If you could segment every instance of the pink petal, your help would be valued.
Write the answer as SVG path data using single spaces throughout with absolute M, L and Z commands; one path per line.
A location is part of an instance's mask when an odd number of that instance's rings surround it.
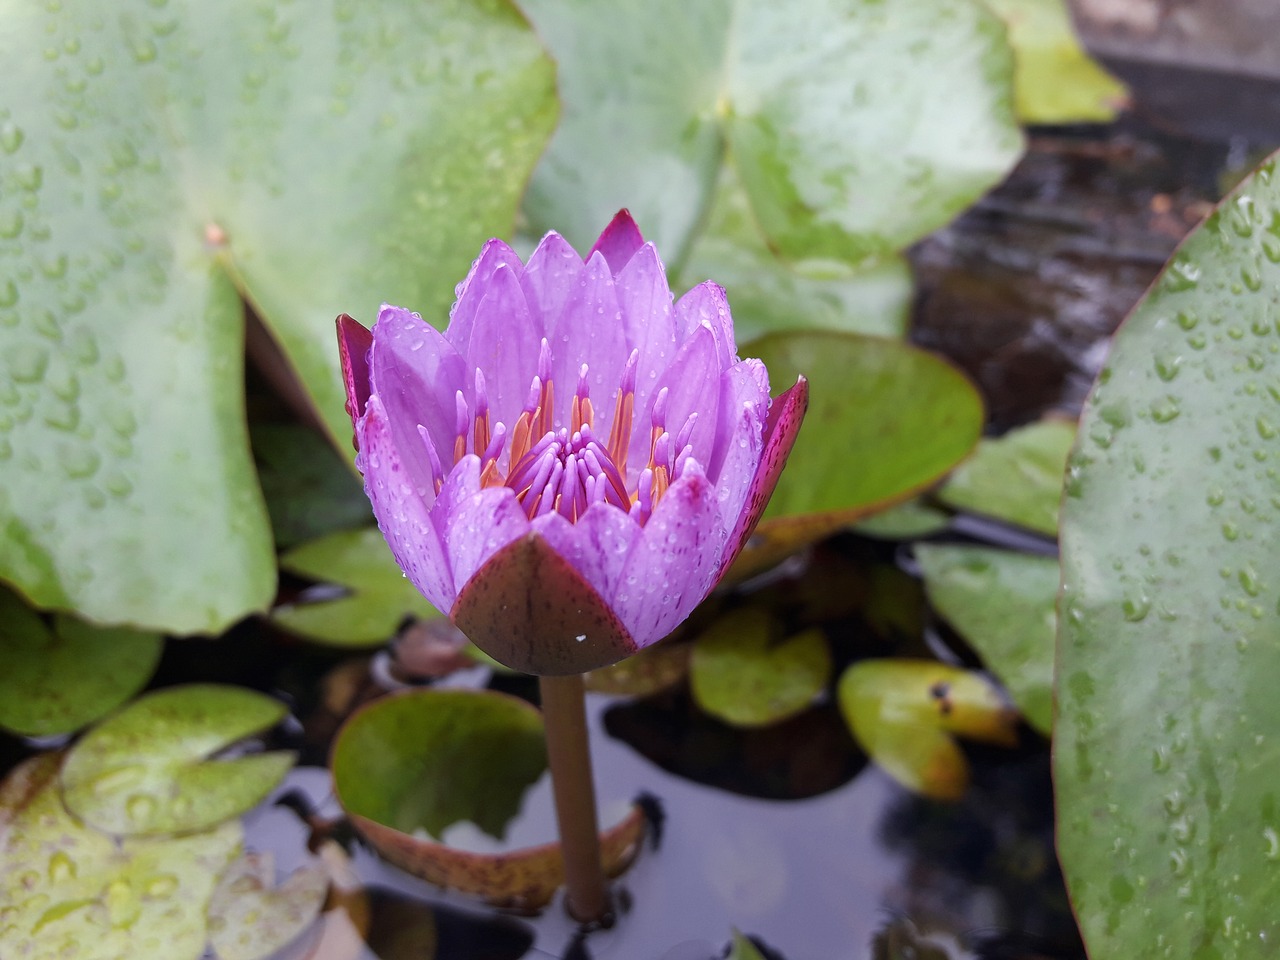
M 613 400 L 628 354 L 621 316 L 612 275 L 603 257 L 596 253 L 586 264 L 577 282 L 570 291 L 560 316 L 548 326 L 547 336 L 551 347 L 557 426 L 568 426 L 570 404 L 578 383 L 582 363 L 588 364 L 588 383 L 593 405 L 606 405 Z
M 385 407 L 397 449 L 420 484 L 432 476 L 430 487 L 434 493 L 434 478 L 429 459 L 417 430 L 418 423 L 424 425 L 447 470 L 452 458 L 456 425 L 456 392 L 462 390 L 469 403 L 472 392 L 469 365 L 442 335 L 419 317 L 401 308 L 385 305 L 373 330 L 373 345 L 370 364 L 373 390 Z M 428 491 L 423 486 L 418 492 L 426 497 Z
M 417 494 L 417 484 L 410 475 L 411 466 L 401 457 L 388 420 L 388 415 L 378 395 L 369 398 L 365 416 L 359 425 L 360 449 L 356 463 L 364 476 L 365 488 L 380 527 L 397 562 L 407 577 L 428 600 L 446 614 L 455 600 L 455 591 L 449 563 L 430 515 L 429 503 Z
M 808 381 L 801 376 L 795 385 L 772 402 L 764 435 L 764 448 L 760 463 L 748 494 L 746 506 L 730 536 L 728 546 L 721 561 L 717 578 L 724 573 L 736 558 L 762 515 L 796 439 L 808 404 Z
M 646 400 L 647 409 L 637 405 L 636 429 L 633 434 L 629 466 L 642 468 L 648 462 L 652 412 L 657 393 L 664 387 L 668 390 L 665 427 L 674 442 L 689 416 L 696 411 L 698 415 L 690 440 L 695 458 L 704 463 L 712 458 L 717 426 L 721 369 L 718 363 L 713 335 L 709 329 L 699 328 L 680 348 L 672 362 L 658 378 Z
M 532 320 L 516 271 L 501 265 L 494 272 L 475 316 L 471 339 L 466 351 L 466 359 L 484 373 L 492 423 L 502 422 L 511 431 L 527 399 L 531 382 L 537 371 L 542 332 L 541 326 Z
M 342 314 L 337 318 L 336 323 L 342 371 L 346 393 L 346 410 L 354 424 L 363 414 L 371 391 L 369 364 L 369 355 L 373 341 L 371 332 L 347 314 Z
M 682 339 L 689 337 L 700 325 L 709 328 L 714 336 L 721 368 L 726 369 L 738 360 L 730 308 L 723 288 L 711 281 L 707 281 L 689 290 L 675 305 L 675 324 L 677 335 Z
M 715 489 L 695 461 L 689 463 L 682 477 L 670 487 L 643 528 L 643 534 L 630 555 L 613 607 L 639 646 L 644 647 L 665 637 L 707 596 L 719 578 L 721 556 L 726 544 L 726 532 L 721 524 Z
M 766 374 L 762 363 L 757 360 L 744 360 L 722 374 L 720 415 L 717 433 L 715 458 L 706 473 L 716 483 L 722 521 L 726 530 L 733 530 L 750 493 L 764 449 L 763 436 L 770 404 Z
M 459 593 L 472 577 L 493 555 L 513 541 L 529 533 L 529 520 L 516 499 L 514 491 L 504 486 L 480 488 L 480 461 L 476 455 L 468 455 L 461 459 L 450 473 L 441 490 L 431 515 L 447 553 Z
M 533 529 L 577 570 L 584 580 L 592 586 L 607 603 L 615 597 L 630 553 L 641 536 L 641 526 L 625 512 L 609 504 L 593 504 L 574 524 L 555 512 L 536 518 L 532 523 Z
M 569 294 L 578 281 L 584 268 L 582 259 L 569 243 L 553 231 L 544 236 L 520 274 L 520 279 L 530 311 L 542 336 L 552 326 L 562 311 Z
M 626 208 L 618 212 L 596 241 L 586 259 L 598 252 L 603 255 L 614 276 L 618 275 L 644 243 L 643 236 Z
M 477 310 L 488 289 L 489 283 L 495 271 L 502 266 L 511 267 L 518 276 L 523 266 L 517 254 L 504 242 L 495 238 L 486 242 L 463 282 L 457 286 L 457 299 L 450 311 L 450 317 L 445 336 L 458 352 L 465 355 L 472 336 L 472 328 Z

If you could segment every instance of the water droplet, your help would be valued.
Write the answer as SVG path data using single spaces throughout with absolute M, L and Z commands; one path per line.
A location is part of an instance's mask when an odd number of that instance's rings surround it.
M 1229 521 L 1222 524 L 1221 531 L 1224 538 L 1232 543 L 1237 540 L 1239 536 L 1239 527 L 1234 523 Z
M 1264 855 L 1267 860 L 1274 861 L 1280 860 L 1280 834 L 1272 827 L 1268 826 L 1263 829 L 1263 837 L 1266 844 Z
M 134 43 L 131 50 L 134 60 L 138 63 L 146 63 L 153 62 L 157 56 L 157 49 L 155 44 L 149 39 L 144 38 Z
M 145 794 L 135 794 L 127 799 L 125 806 L 127 816 L 136 823 L 145 823 L 154 815 L 157 805 L 154 798 Z
M 1157 355 L 1154 362 L 1157 374 L 1162 381 L 1169 382 L 1175 379 L 1179 372 L 1183 360 L 1181 355 Z
M 14 239 L 21 235 L 24 224 L 24 217 L 21 211 L 13 210 L 0 212 L 0 238 L 9 239 Z
M 77 868 L 75 863 L 65 851 L 59 850 L 50 857 L 47 873 L 50 882 L 58 883 L 73 879 L 77 876 Z
M 172 874 L 160 874 L 150 880 L 145 887 L 146 896 L 156 898 L 161 898 L 170 896 L 177 890 L 179 885 L 178 878 Z
M 1132 622 L 1140 622 L 1147 616 L 1151 608 L 1150 598 L 1143 591 L 1139 590 L 1126 596 L 1122 603 L 1122 612 L 1125 620 Z
M 1181 412 L 1178 399 L 1170 395 L 1166 396 L 1153 402 L 1150 408 L 1151 418 L 1158 423 L 1167 423 L 1177 418 Z
M 1171 292 L 1184 292 L 1195 288 L 1198 284 L 1200 273 L 1199 267 L 1191 260 L 1184 258 L 1179 258 L 1170 263 L 1166 270 L 1164 277 L 1164 286 Z
M 62 468 L 68 477 L 72 479 L 82 479 L 93 475 L 99 468 L 101 461 L 99 454 L 91 448 L 78 444 L 60 444 L 58 451 L 58 460 Z
M 44 346 L 28 343 L 19 343 L 9 348 L 4 355 L 10 376 L 16 383 L 33 383 L 42 380 L 49 362 L 49 352 Z
M 1257 597 L 1263 588 L 1255 571 L 1251 566 L 1247 565 L 1239 571 L 1238 578 L 1242 587 L 1249 596 Z
M 31 164 L 25 164 L 16 168 L 14 172 L 14 180 L 24 189 L 31 192 L 39 190 L 43 181 L 43 175 L 42 166 Z
M 25 138 L 23 130 L 11 121 L 7 121 L 0 125 L 0 148 L 7 154 L 13 154 L 20 148 Z

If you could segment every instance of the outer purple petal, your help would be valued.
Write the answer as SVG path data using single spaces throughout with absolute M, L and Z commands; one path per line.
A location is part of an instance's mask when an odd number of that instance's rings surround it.
M 516 271 L 500 265 L 494 272 L 476 314 L 466 359 L 484 373 L 492 421 L 504 423 L 511 430 L 527 399 L 532 378 L 536 374 L 542 334 L 540 325 L 532 319 Z
M 801 376 L 795 385 L 772 402 L 764 435 L 764 451 L 749 492 L 746 505 L 729 537 L 728 546 L 721 560 L 717 578 L 725 572 L 736 558 L 762 515 L 792 448 L 808 405 L 808 381 Z
M 544 236 L 524 267 L 520 280 L 532 315 L 542 336 L 559 316 L 570 293 L 577 283 L 584 269 L 583 260 L 569 243 L 553 231 Z
M 457 299 L 450 312 L 450 319 L 445 335 L 459 353 L 466 354 L 472 334 L 472 327 L 477 310 L 487 291 L 489 282 L 496 270 L 502 266 L 511 267 L 518 276 L 523 266 L 517 254 L 504 242 L 496 238 L 487 241 L 463 282 L 457 288 Z
M 606 602 L 611 602 L 618 591 L 629 555 L 643 533 L 639 524 L 625 512 L 609 504 L 595 504 L 573 523 L 554 511 L 532 521 L 533 530 L 573 566 L 586 582 L 592 586 Z
M 359 449 L 357 465 L 365 477 L 365 489 L 381 529 L 394 557 L 406 576 L 431 603 L 447 615 L 454 601 L 455 591 L 450 566 L 430 515 L 427 503 L 418 495 L 409 479 L 407 466 L 400 456 L 381 399 L 375 394 L 369 398 L 365 416 L 358 425 Z
M 399 307 L 383 306 L 373 332 L 373 346 L 370 365 L 373 389 L 384 405 L 397 449 L 412 474 L 420 495 L 429 498 L 434 495 L 434 477 L 429 458 L 417 430 L 418 423 L 425 426 L 447 472 L 452 459 L 456 421 L 456 392 L 462 390 L 469 403 L 473 391 L 469 366 L 464 359 L 441 334 L 420 318 Z
M 670 487 L 643 528 L 643 534 L 630 555 L 613 607 L 641 648 L 666 637 L 709 593 L 719 579 L 721 555 L 726 545 L 726 532 L 721 524 L 715 489 L 695 461 L 691 461 L 680 479 Z
M 724 373 L 721 383 L 720 422 L 717 439 L 717 460 L 708 474 L 716 483 L 722 521 L 727 531 L 734 529 L 750 493 L 764 451 L 764 433 L 770 404 L 767 383 L 760 383 L 763 366 L 758 360 L 745 360 Z
M 586 259 L 598 252 L 602 254 L 609 265 L 613 274 L 618 275 L 644 243 L 643 237 L 628 210 L 624 208 L 618 212 L 596 241 Z
M 468 454 L 454 467 L 441 490 L 431 516 L 445 548 L 458 592 L 492 556 L 513 541 L 529 533 L 529 521 L 511 489 L 504 486 L 480 488 L 480 458 Z
M 633 434 L 629 463 L 631 467 L 642 467 L 647 463 L 652 412 L 658 390 L 665 387 L 668 391 L 665 426 L 674 442 L 691 413 L 698 413 L 691 438 L 694 457 L 703 463 L 711 461 L 717 428 L 721 370 L 712 333 L 709 329 L 700 328 L 682 346 L 672 362 L 658 378 L 644 408 L 637 407 L 636 429 Z M 676 456 L 681 451 L 673 450 L 671 455 Z
M 371 390 L 369 363 L 369 355 L 373 342 L 372 333 L 362 325 L 345 313 L 337 318 L 336 323 L 342 371 L 346 393 L 346 411 L 354 424 L 363 415 Z
M 678 337 L 687 338 L 700 326 L 708 327 L 713 333 L 722 370 L 737 362 L 737 352 L 730 309 L 723 288 L 711 281 L 707 281 L 689 290 L 675 305 L 675 325 Z
M 627 357 L 627 352 L 621 314 L 610 269 L 603 257 L 597 254 L 592 256 L 567 298 L 561 315 L 547 327 L 552 354 L 552 367 L 556 398 L 556 426 L 567 426 L 571 400 L 578 384 L 580 367 L 585 362 L 588 366 L 588 383 L 593 404 L 607 405 L 614 397 Z

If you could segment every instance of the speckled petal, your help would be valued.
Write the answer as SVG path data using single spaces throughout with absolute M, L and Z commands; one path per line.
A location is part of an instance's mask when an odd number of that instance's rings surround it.
M 711 459 L 717 428 L 721 370 L 712 333 L 709 329 L 700 328 L 681 347 L 673 361 L 656 381 L 654 395 L 664 386 L 668 391 L 665 426 L 674 440 L 691 414 L 698 413 L 691 438 L 694 457 L 704 464 Z M 653 402 L 652 398 L 636 422 L 642 428 L 634 435 L 630 454 L 632 466 L 643 466 L 647 461 L 649 450 L 649 425 L 651 421 Z
M 618 275 L 644 243 L 643 237 L 628 210 L 624 208 L 618 212 L 596 241 L 586 259 L 598 252 L 602 254 L 609 265 L 614 276 Z
M 542 336 L 542 326 L 531 316 L 516 271 L 500 265 L 495 271 L 475 317 L 471 340 L 466 353 L 467 360 L 483 372 L 490 407 L 491 423 L 502 422 L 511 430 L 527 399 L 532 378 L 536 372 Z
M 722 399 L 719 431 L 724 435 L 717 438 L 717 454 L 720 458 L 715 465 L 715 472 L 707 471 L 716 484 L 722 522 L 727 530 L 733 530 L 751 492 L 754 478 L 763 455 L 765 430 L 770 402 L 767 384 L 762 389 L 754 367 L 764 368 L 758 361 L 747 360 L 737 365 L 723 374 L 721 388 Z
M 717 579 L 727 570 L 739 553 L 762 515 L 792 448 L 808 405 L 808 382 L 801 376 L 796 384 L 772 402 L 764 435 L 764 451 L 737 525 L 730 534 L 728 546 L 721 561 Z
M 347 314 L 341 314 L 336 321 L 341 365 L 346 395 L 346 411 L 354 423 L 362 416 L 371 391 L 369 356 L 373 342 L 372 333 L 366 328 Z
M 466 278 L 457 288 L 457 299 L 450 311 L 450 317 L 445 336 L 458 352 L 465 355 L 472 337 L 474 320 L 478 309 L 488 290 L 489 282 L 498 268 L 504 266 L 511 268 L 518 275 L 524 268 L 517 254 L 505 243 L 497 238 L 486 242 Z
M 639 524 L 626 513 L 610 504 L 595 504 L 573 523 L 554 511 L 531 522 L 534 531 L 571 564 L 578 572 L 606 601 L 611 602 L 618 592 L 629 555 L 643 533 Z
M 379 397 L 375 395 L 369 398 L 366 413 L 359 426 L 360 452 L 357 457 L 357 466 L 364 475 L 366 492 L 372 504 L 375 516 L 394 557 L 406 576 L 433 605 L 447 613 L 454 601 L 455 593 L 450 565 L 430 515 L 429 504 L 418 495 L 408 481 L 406 470 L 392 435 L 387 413 Z
M 626 362 L 628 352 L 612 275 L 603 257 L 598 254 L 592 256 L 567 298 L 560 316 L 548 326 L 548 338 L 552 352 L 552 368 L 556 394 L 556 426 L 568 426 L 570 404 L 578 383 L 580 367 L 585 363 L 588 367 L 588 383 L 593 404 L 605 405 L 612 400 Z
M 426 496 L 428 488 L 434 494 L 434 479 L 428 457 L 417 430 L 418 423 L 425 426 L 436 449 L 451 460 L 456 423 L 456 392 L 461 389 L 467 398 L 471 397 L 470 368 L 464 359 L 442 335 L 420 318 L 399 307 L 383 306 L 373 332 L 373 346 L 370 365 L 373 389 L 384 405 L 398 451 L 411 471 L 421 495 Z
M 721 556 L 726 544 L 726 532 L 721 523 L 715 489 L 695 460 L 690 462 L 681 478 L 671 486 L 644 527 L 643 534 L 629 557 L 619 590 L 613 601 L 614 608 L 639 646 L 647 646 L 665 637 L 706 597 L 718 580 Z
M 460 591 L 476 572 L 496 553 L 513 541 L 529 533 L 531 524 L 511 489 L 504 486 L 480 488 L 480 461 L 476 455 L 467 455 L 455 465 L 441 491 L 431 515 L 440 539 L 447 553 L 456 586 Z

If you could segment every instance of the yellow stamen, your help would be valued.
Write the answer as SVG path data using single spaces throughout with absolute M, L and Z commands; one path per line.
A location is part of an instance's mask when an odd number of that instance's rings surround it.
M 669 480 L 666 466 L 659 466 L 654 468 L 651 495 L 651 499 L 652 509 L 656 509 L 660 500 L 665 494 L 669 486 Z
M 615 413 L 607 450 L 621 477 L 626 478 L 627 460 L 631 435 L 634 404 L 634 393 L 619 391 L 615 407 Z
M 489 414 L 486 410 L 484 418 L 477 417 L 474 424 L 473 441 L 473 451 L 478 455 L 483 456 L 489 445 L 491 439 Z
M 466 443 L 465 436 L 460 435 L 455 439 L 454 452 L 454 463 L 457 464 L 466 454 Z
M 515 468 L 529 451 L 532 444 L 532 426 L 537 410 L 532 415 L 527 411 L 521 413 L 517 421 L 512 435 L 509 472 Z

